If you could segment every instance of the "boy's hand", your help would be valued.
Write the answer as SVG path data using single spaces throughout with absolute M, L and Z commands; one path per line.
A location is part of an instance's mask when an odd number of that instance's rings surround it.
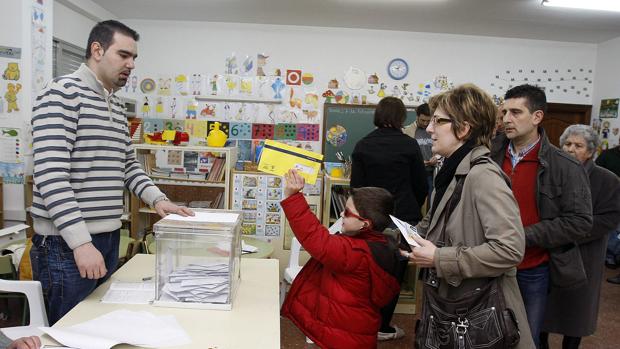
M 301 191 L 305 185 L 305 181 L 303 177 L 298 174 L 296 170 L 290 169 L 287 174 L 284 175 L 286 183 L 284 190 L 284 194 L 285 198 L 287 198 L 294 194 Z

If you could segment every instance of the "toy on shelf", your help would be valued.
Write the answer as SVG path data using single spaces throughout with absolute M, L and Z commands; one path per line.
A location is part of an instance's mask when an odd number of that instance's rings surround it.
M 208 133 L 207 140 L 207 145 L 213 147 L 222 147 L 224 146 L 226 142 L 228 137 L 227 137 L 226 133 L 221 130 L 220 129 L 220 123 L 215 121 L 214 125 L 214 129 L 213 129 Z
M 187 132 L 183 132 L 174 130 L 166 130 L 162 132 L 157 132 L 144 134 L 144 139 L 147 144 L 164 145 L 187 145 L 189 142 L 189 135 Z

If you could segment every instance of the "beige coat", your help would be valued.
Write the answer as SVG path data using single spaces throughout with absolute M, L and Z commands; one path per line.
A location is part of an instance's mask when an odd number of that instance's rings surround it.
M 504 296 L 507 306 L 515 312 L 521 333 L 521 339 L 517 348 L 534 348 L 523 303 L 516 279 L 516 267 L 522 260 L 525 249 L 525 236 L 517 203 L 504 179 L 500 168 L 492 162 L 479 164 L 472 168 L 470 164 L 477 158 L 489 153 L 488 148 L 481 146 L 472 150 L 461 162 L 456 171 L 456 176 L 467 175 L 463 185 L 462 197 L 447 222 L 445 237 L 446 246 L 436 250 L 434 260 L 436 271 L 441 280 L 439 292 L 447 298 L 456 298 L 488 282 L 488 278 L 501 276 Z M 453 179 L 440 202 L 432 219 L 428 215 L 418 224 L 418 231 L 429 240 L 434 242 L 438 240 L 443 226 L 447 202 L 453 193 L 457 179 Z

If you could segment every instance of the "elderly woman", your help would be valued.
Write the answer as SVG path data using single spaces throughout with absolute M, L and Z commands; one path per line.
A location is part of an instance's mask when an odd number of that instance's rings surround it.
M 572 125 L 567 128 L 560 137 L 560 144 L 563 150 L 571 155 L 583 164 L 589 176 L 592 197 L 593 219 L 593 226 L 587 238 L 578 242 L 580 249 L 581 256 L 588 281 L 585 285 L 570 289 L 557 289 L 552 287 L 548 300 L 543 329 L 546 333 L 541 333 L 541 348 L 548 348 L 547 338 L 549 332 L 564 334 L 563 343 L 563 349 L 578 348 L 582 337 L 592 335 L 596 329 L 598 314 L 600 293 L 607 238 L 608 234 L 620 223 L 620 182 L 615 174 L 595 164 L 592 159 L 599 142 L 598 136 L 590 126 L 584 125 Z
M 525 249 L 525 236 L 516 201 L 501 169 L 488 158 L 490 141 L 494 134 L 497 110 L 490 96 L 474 85 L 466 84 L 431 98 L 430 105 L 434 115 L 427 129 L 431 136 L 433 153 L 446 157 L 443 166 L 436 176 L 430 211 L 416 227 L 419 234 L 427 238 L 413 236 L 418 245 L 409 253 L 402 252 L 423 269 L 424 293 L 422 316 L 416 327 L 416 348 L 455 348 L 459 347 L 502 348 L 534 348 L 516 276 L 516 267 L 522 260 Z M 515 335 L 515 318 L 521 335 Z M 501 298 L 504 304 L 489 305 Z M 472 301 L 469 296 L 479 297 Z

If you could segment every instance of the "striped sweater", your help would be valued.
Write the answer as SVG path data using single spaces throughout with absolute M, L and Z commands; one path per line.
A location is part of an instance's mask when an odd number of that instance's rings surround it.
M 121 227 L 120 218 L 123 212 L 123 192 L 125 186 L 149 205 L 157 198 L 164 195 L 143 171 L 135 157 L 128 131 L 127 121 L 119 98 L 107 91 L 89 68 L 84 64 L 73 74 L 53 79 L 40 94 L 34 103 L 32 123 L 33 129 L 34 177 L 32 214 L 35 233 L 43 235 L 61 235 L 71 249 L 91 241 L 91 234 L 113 231 Z

